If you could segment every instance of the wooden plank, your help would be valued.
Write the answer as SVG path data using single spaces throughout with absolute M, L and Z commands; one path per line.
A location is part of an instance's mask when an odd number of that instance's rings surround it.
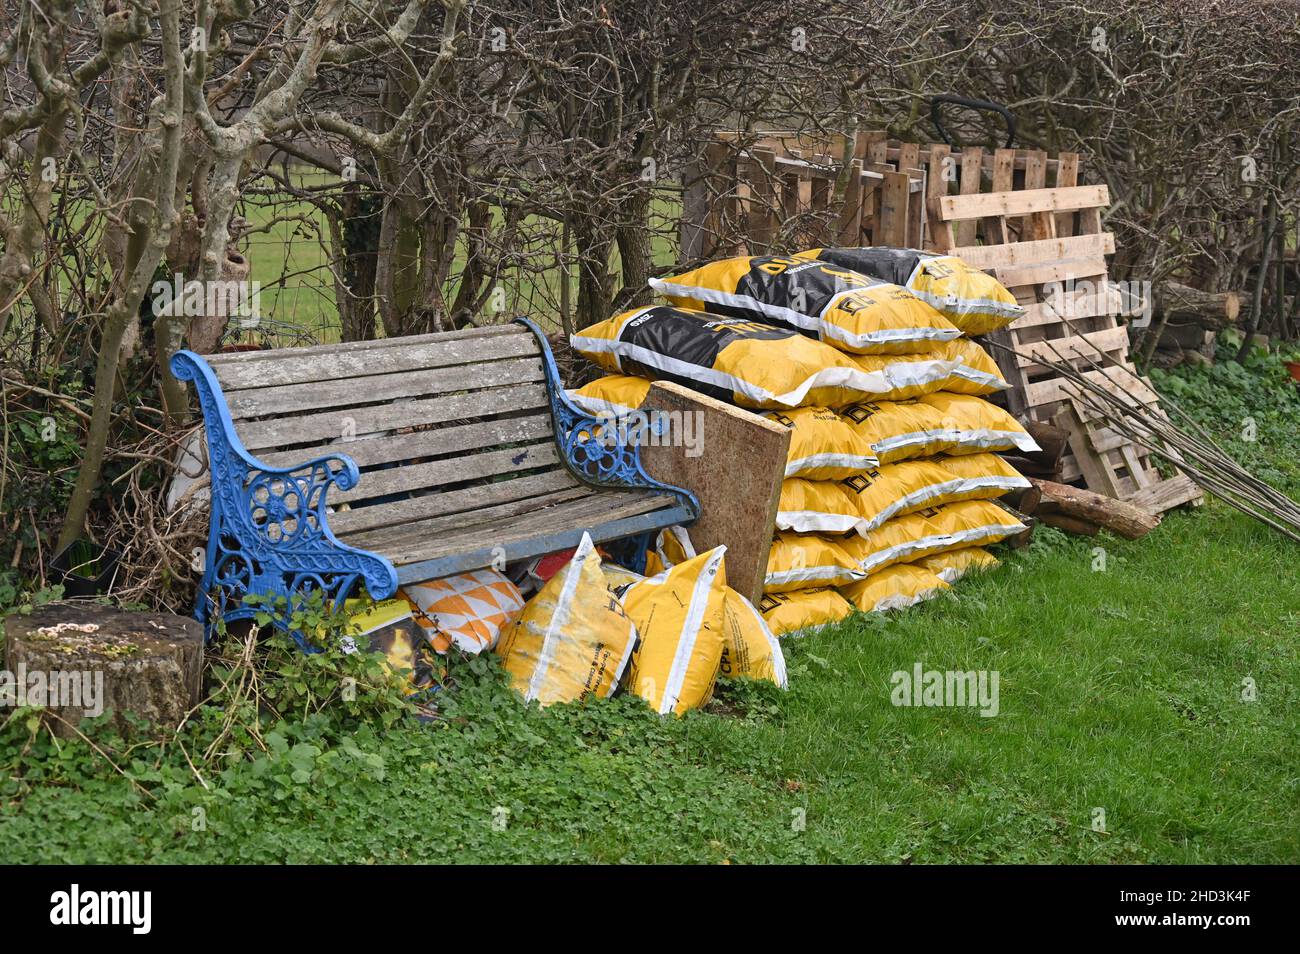
M 553 425 L 550 413 L 521 416 L 362 438 L 330 445 L 329 451 L 349 456 L 362 469 L 378 465 L 407 461 L 525 442 L 534 442 L 544 438 L 553 438 Z M 258 454 L 259 459 L 270 466 L 294 466 L 305 462 L 307 457 L 302 450 Z
M 980 193 L 983 150 L 979 147 L 966 147 L 962 149 L 960 168 L 959 191 L 961 195 L 975 195 Z M 957 223 L 954 228 L 954 240 L 956 244 L 966 246 L 974 244 L 976 237 L 977 222 L 973 220 L 964 220 Z M 939 212 L 942 218 L 942 204 Z
M 379 348 L 354 348 L 346 345 L 315 354 L 299 354 L 310 349 L 279 349 L 261 354 L 273 356 L 261 360 L 215 365 L 214 370 L 223 391 L 311 382 L 336 382 L 346 378 L 396 373 L 460 365 L 475 362 L 537 356 L 540 352 L 537 340 L 526 329 L 523 333 L 453 338 L 439 341 Z
M 1047 212 L 1034 212 L 1027 217 L 1021 232 L 1021 240 L 1037 241 L 1055 237 L 1055 215 Z M 1036 191 L 1046 186 L 1046 152 L 1039 150 L 1029 152 L 1027 156 L 1024 177 L 1024 189 L 1028 191 Z
M 879 223 L 880 235 L 872 238 L 878 244 L 897 247 L 905 246 L 907 238 L 907 220 L 910 179 L 905 173 L 885 173 L 884 182 L 880 191 Z
M 1055 182 L 1056 188 L 1066 188 L 1078 185 L 1079 158 L 1078 154 L 1073 152 L 1064 152 L 1059 154 Z M 1075 212 L 1063 212 L 1057 214 L 1055 224 L 1056 235 L 1062 237 L 1074 235 L 1074 224 Z
M 1130 371 L 1112 366 L 1102 369 L 1095 369 L 1082 373 L 1085 379 L 1112 393 L 1122 394 L 1126 392 L 1144 403 L 1158 401 L 1158 395 Z M 1063 378 L 1055 378 L 1029 384 L 1026 389 L 1027 406 L 1034 408 L 1076 396 L 1075 386 Z
M 1049 300 L 1037 302 L 1026 306 L 1026 314 L 1017 319 L 1010 327 L 1014 332 L 1040 325 L 1060 323 L 1066 319 L 1073 321 L 1116 314 L 1120 306 L 1118 294 L 1109 289 L 1090 290 L 1085 288 L 1061 295 L 1059 301 L 1053 295 Z
M 1021 266 L 993 266 L 992 271 L 1001 283 L 1009 288 L 1025 285 L 1037 285 L 1051 282 L 1064 283 L 1086 279 L 1107 274 L 1107 264 L 1104 258 L 1090 258 L 1086 259 L 1074 259 Z
M 1002 148 L 994 151 L 991 172 L 991 192 L 996 193 L 1013 191 L 1016 149 Z M 984 238 L 990 244 L 1003 244 L 1012 242 L 1016 236 L 1012 235 L 1006 218 L 1000 214 L 984 218 Z
M 1074 258 L 1094 258 L 1115 253 L 1115 239 L 1113 233 L 1108 232 L 1101 234 L 1052 238 L 1044 240 L 1015 242 L 1000 244 L 956 246 L 948 250 L 950 254 L 960 257 L 966 264 L 982 269 L 997 265 L 1028 265 Z
M 526 410 L 549 406 L 549 400 L 545 385 L 529 384 L 413 401 L 403 401 L 363 408 L 338 409 L 299 417 L 243 422 L 235 428 L 246 448 L 252 452 L 265 448 L 280 448 L 309 444 L 323 443 L 403 428 Z M 336 446 L 322 447 L 322 453 L 343 450 Z
M 1048 341 L 1040 341 L 1018 345 L 1016 359 L 1020 366 L 1026 368 L 1040 364 L 1043 360 L 1055 362 L 1085 357 L 1100 361 L 1103 355 L 1127 354 L 1128 344 L 1128 332 L 1126 327 L 1120 326 L 1114 328 L 1085 335 L 1072 336 Z
M 953 227 L 942 219 L 939 207 L 939 199 L 949 193 L 949 169 L 954 163 L 947 145 L 934 144 L 930 147 L 928 159 L 927 198 L 926 204 L 927 226 L 925 247 L 929 250 L 942 252 L 950 248 L 955 242 Z
M 668 495 L 634 491 L 622 492 L 609 491 L 593 494 L 565 503 L 538 509 L 513 517 L 475 523 L 459 530 L 426 537 L 418 543 L 384 553 L 398 566 L 485 548 L 508 548 L 512 544 L 536 538 L 552 537 L 565 531 L 589 529 L 599 524 L 664 509 L 675 504 L 675 499 Z
M 1127 496 L 1126 501 L 1152 513 L 1162 513 L 1176 506 L 1201 503 L 1204 499 L 1201 489 L 1186 474 L 1178 474 L 1171 478 L 1161 481 Z
M 860 160 L 852 160 L 850 175 L 836 225 L 837 245 L 855 247 L 862 244 L 861 239 L 862 192 L 863 186 L 861 178 L 862 166 Z
M 509 518 L 568 501 L 590 496 L 600 491 L 585 485 L 574 485 L 560 490 L 540 493 L 528 498 L 482 507 L 475 511 L 461 512 L 405 523 L 400 526 L 338 534 L 344 543 L 363 549 L 394 552 L 417 547 L 434 535 L 455 531 L 501 518 Z
M 1052 212 L 1103 206 L 1109 205 L 1108 188 L 1104 184 L 1060 189 L 1051 188 L 969 195 L 948 196 L 941 200 L 941 211 L 946 222 L 988 216 L 1027 215 L 1038 212 Z
M 503 448 L 481 453 L 421 463 L 409 463 L 395 467 L 386 467 L 363 474 L 357 486 L 348 491 L 333 491 L 329 497 L 331 505 L 366 500 L 408 492 L 440 490 L 444 486 L 495 477 L 510 477 L 524 472 L 560 466 L 560 460 L 554 441 L 547 441 L 513 448 Z
M 642 459 L 648 474 L 661 481 L 690 490 L 700 501 L 701 515 L 688 531 L 698 553 L 719 545 L 727 545 L 726 570 L 729 584 L 756 604 L 760 596 L 773 533 L 790 437 L 789 431 L 779 424 L 669 382 L 654 382 L 642 409 L 676 415 L 700 415 L 700 443 L 705 452 L 692 457 L 681 441 L 672 446 L 643 446 Z
M 295 357 L 315 357 L 342 352 L 360 354 L 371 353 L 393 348 L 401 349 L 421 345 L 467 341 L 475 339 L 512 336 L 535 340 L 529 330 L 522 325 L 511 322 L 504 324 L 392 338 L 383 338 L 360 342 L 340 343 L 224 354 L 205 355 L 204 359 L 215 370 L 235 365 L 246 366 L 277 363 L 288 353 Z
M 1087 431 L 1079 412 L 1073 401 L 1067 400 L 1053 417 L 1053 423 L 1067 430 L 1069 444 L 1074 461 L 1088 489 L 1109 496 L 1119 498 L 1122 491 L 1120 481 L 1106 459 L 1095 451 L 1089 441 Z
M 430 517 L 477 510 L 483 507 L 515 500 L 526 500 L 539 494 L 575 486 L 579 483 L 567 470 L 557 469 L 536 475 L 449 491 L 389 503 L 375 504 L 333 513 L 328 520 L 337 534 L 396 526 Z
M 923 173 L 920 163 L 919 152 L 919 145 L 914 143 L 903 143 L 899 150 L 898 171 L 906 174 L 909 178 L 907 214 L 906 239 L 907 246 L 913 248 L 919 247 L 921 240 L 920 234 L 925 198 L 923 194 L 912 192 L 912 181 L 914 177 L 919 180 Z
M 346 407 L 404 398 L 422 397 L 468 390 L 545 381 L 545 374 L 540 357 L 472 363 L 448 367 L 347 378 L 326 384 L 318 382 L 238 389 L 226 393 L 227 405 L 234 420 L 274 415 L 278 416 L 333 407 Z

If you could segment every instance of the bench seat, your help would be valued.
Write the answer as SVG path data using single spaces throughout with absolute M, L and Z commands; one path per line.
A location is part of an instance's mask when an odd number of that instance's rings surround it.
M 613 444 L 610 429 L 568 402 L 544 334 L 525 318 L 506 325 L 375 341 L 201 357 L 184 350 L 170 360 L 174 375 L 195 385 L 203 415 L 212 480 L 210 536 L 195 615 L 207 625 L 254 615 L 244 596 L 286 597 L 286 606 L 316 589 L 336 603 L 364 590 L 376 600 L 391 596 L 398 586 L 520 560 L 575 546 L 586 531 L 598 544 L 624 540 L 624 563 L 641 563 L 650 534 L 663 527 L 692 522 L 700 511 L 692 493 L 649 478 L 640 463 L 640 447 Z

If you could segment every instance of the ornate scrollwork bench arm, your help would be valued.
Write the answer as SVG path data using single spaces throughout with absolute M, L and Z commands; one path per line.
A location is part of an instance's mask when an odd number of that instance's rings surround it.
M 181 350 L 170 359 L 171 372 L 180 380 L 194 382 L 204 419 L 211 481 L 210 527 L 203 575 L 199 585 L 195 614 L 210 637 L 214 623 L 252 617 L 259 609 L 244 603 L 244 596 L 284 598 L 289 608 L 313 591 L 321 592 L 329 605 L 339 605 L 362 584 L 373 599 L 390 597 L 397 589 L 397 575 L 392 563 L 380 555 L 346 545 L 336 538 L 328 526 L 327 495 L 332 485 L 347 492 L 361 479 L 356 463 L 344 455 L 325 455 L 293 467 L 273 467 L 262 463 L 246 451 L 238 437 L 218 381 L 207 362 L 193 352 Z M 288 616 L 276 622 L 288 629 Z

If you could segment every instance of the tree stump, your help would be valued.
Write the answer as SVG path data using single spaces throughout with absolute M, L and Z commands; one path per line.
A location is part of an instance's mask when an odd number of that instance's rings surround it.
M 54 734 L 70 738 L 82 719 L 111 709 L 113 726 L 126 737 L 130 728 L 122 713 L 129 712 L 150 722 L 162 733 L 176 728 L 200 699 L 204 640 L 201 626 L 196 620 L 169 614 L 127 612 L 98 604 L 65 601 L 40 607 L 29 615 L 13 614 L 5 620 L 6 672 L 0 675 L 0 702 L 11 705 L 42 705 L 55 717 L 46 720 Z

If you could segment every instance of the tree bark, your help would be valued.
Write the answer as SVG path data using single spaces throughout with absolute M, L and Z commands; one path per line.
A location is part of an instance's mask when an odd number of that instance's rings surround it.
M 23 690 L 29 703 L 47 705 L 46 721 L 54 735 L 70 738 L 83 718 L 112 710 L 112 723 L 124 737 L 133 733 L 124 712 L 143 718 L 164 732 L 176 729 L 202 698 L 203 631 L 195 619 L 167 614 L 125 612 L 95 603 L 61 602 L 39 607 L 29 615 L 13 614 L 5 620 L 6 670 L 18 681 L 6 687 L 11 694 Z M 59 692 L 57 697 L 33 698 L 31 693 L 37 684 Z
M 1160 516 L 1151 514 L 1129 503 L 1069 485 L 1030 477 L 1030 481 L 1040 490 L 1042 496 L 1034 514 L 1047 522 L 1049 516 L 1060 515 L 1104 527 L 1127 539 L 1137 539 L 1154 529 L 1160 522 Z

